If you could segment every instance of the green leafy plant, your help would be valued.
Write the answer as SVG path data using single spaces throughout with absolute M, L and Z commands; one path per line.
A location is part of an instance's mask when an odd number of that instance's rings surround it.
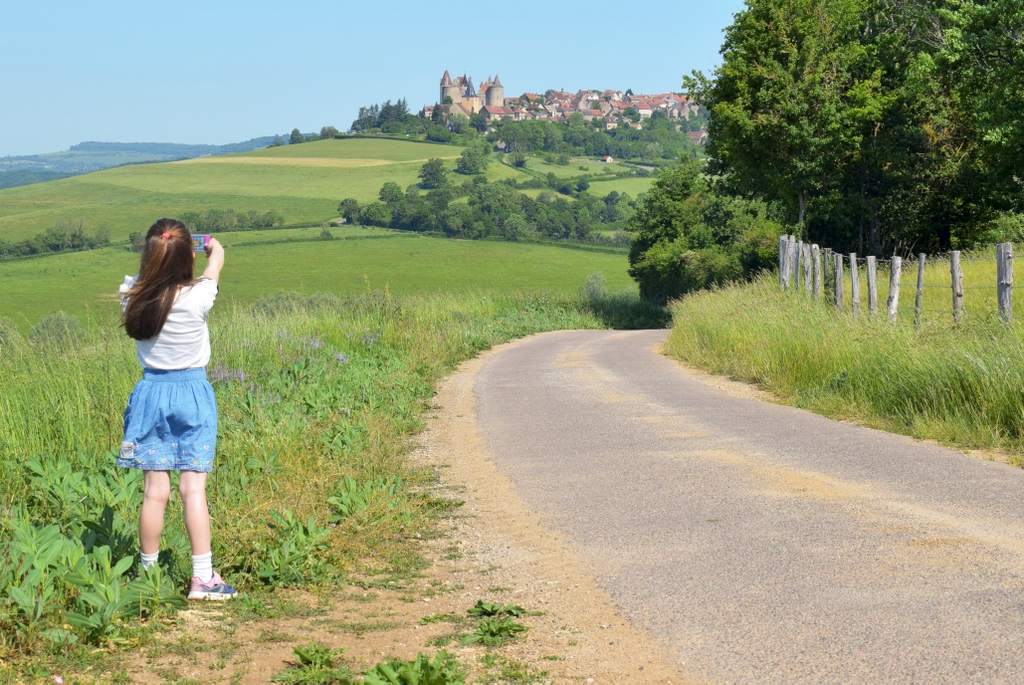
M 459 643 L 466 645 L 478 643 L 490 647 L 504 645 L 509 641 L 518 637 L 527 631 L 527 627 L 514 621 L 513 617 L 507 616 L 501 619 L 491 618 L 480 619 L 474 632 L 462 635 Z
M 400 475 L 387 478 L 381 478 L 359 484 L 353 477 L 345 476 L 342 480 L 341 487 L 338 494 L 327 499 L 327 503 L 331 506 L 335 513 L 330 517 L 330 522 L 339 522 L 361 513 L 370 507 L 376 498 L 385 496 L 388 500 L 388 508 L 394 508 L 398 503 L 397 497 L 405 485 Z
M 514 604 L 501 605 L 478 600 L 474 606 L 467 610 L 467 614 L 476 617 L 489 617 L 506 616 L 521 617 L 527 614 L 526 610 L 519 606 Z
M 412 661 L 391 660 L 378 664 L 364 675 L 363 685 L 460 685 L 465 682 L 466 674 L 455 656 L 442 649 L 432 659 L 421 653 Z
M 347 649 L 332 649 L 314 642 L 305 647 L 297 647 L 292 650 L 296 661 L 295 665 L 283 672 L 274 676 L 272 682 L 300 685 L 354 685 L 353 672 L 343 665 L 338 664 L 338 659 Z
M 270 538 L 259 545 L 259 553 L 263 560 L 258 572 L 259 579 L 269 585 L 297 585 L 310 580 L 322 578 L 327 572 L 327 567 L 322 553 L 329 548 L 330 529 L 318 526 L 312 516 L 306 523 L 299 522 L 292 512 L 287 509 L 283 512 L 271 511 Z

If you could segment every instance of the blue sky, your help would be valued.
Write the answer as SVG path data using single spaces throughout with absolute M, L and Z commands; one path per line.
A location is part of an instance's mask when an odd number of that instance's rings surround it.
M 57 151 L 84 140 L 132 142 L 228 143 L 292 130 L 317 131 L 325 124 L 346 130 L 360 106 L 405 96 L 414 111 L 437 100 L 437 85 L 444 70 L 469 73 L 477 82 L 498 72 L 509 96 L 552 88 L 631 88 L 638 92 L 679 90 L 682 75 L 694 69 L 710 70 L 717 62 L 722 33 L 743 0 L 615 2 L 600 1 L 564 3 L 523 0 L 466 4 L 397 1 L 350 3 L 299 0 L 292 2 L 70 2 L 0 0 L 0 156 Z

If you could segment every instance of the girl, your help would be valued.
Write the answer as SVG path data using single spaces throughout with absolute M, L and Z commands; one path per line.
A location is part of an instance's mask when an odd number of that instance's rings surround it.
M 209 512 L 206 497 L 206 478 L 212 469 L 217 429 L 217 408 L 213 391 L 204 371 L 210 359 L 210 342 L 206 319 L 218 292 L 217 282 L 224 262 L 224 248 L 213 238 L 206 247 L 208 262 L 201 278 L 194 279 L 195 254 L 190 233 L 182 222 L 164 217 L 148 230 L 137 277 L 126 277 L 121 289 L 123 325 L 128 335 L 136 340 L 137 357 L 144 374 L 133 390 L 124 415 L 124 437 L 117 466 L 144 470 L 144 497 L 139 524 L 141 560 L 144 570 L 157 561 L 166 505 L 170 495 L 169 470 L 180 471 L 179 487 L 192 554 L 193 574 L 188 599 L 226 600 L 237 594 L 213 569 Z

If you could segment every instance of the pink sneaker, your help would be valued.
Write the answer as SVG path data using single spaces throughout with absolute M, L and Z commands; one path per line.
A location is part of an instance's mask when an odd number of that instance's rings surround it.
M 237 595 L 237 592 L 233 586 L 226 584 L 219 574 L 215 572 L 209 582 L 204 583 L 197 577 L 193 577 L 191 581 L 191 590 L 188 595 L 187 600 L 204 600 L 219 601 L 231 599 Z

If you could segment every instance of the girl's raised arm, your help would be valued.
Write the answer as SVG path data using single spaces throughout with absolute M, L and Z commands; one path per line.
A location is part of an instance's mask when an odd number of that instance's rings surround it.
M 206 246 L 206 253 L 208 257 L 208 264 L 202 275 L 203 278 L 207 278 L 211 280 L 218 281 L 220 272 L 224 264 L 224 249 L 217 239 L 211 238 Z

